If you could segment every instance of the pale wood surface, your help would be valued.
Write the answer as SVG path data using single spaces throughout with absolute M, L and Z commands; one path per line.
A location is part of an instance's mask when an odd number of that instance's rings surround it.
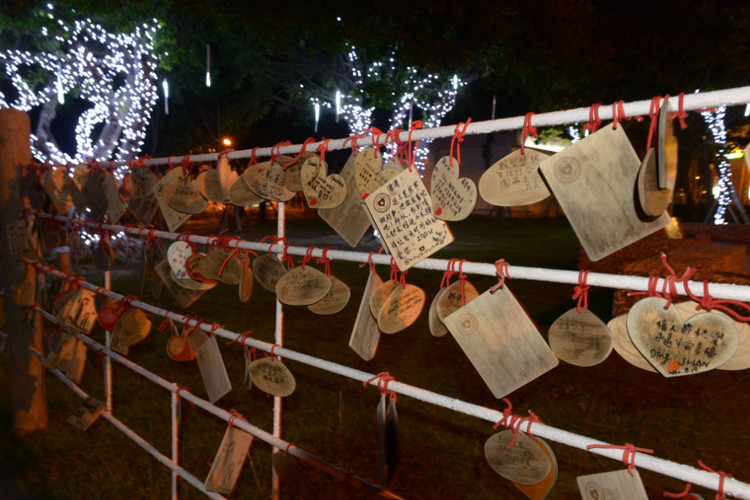
M 117 224 L 121 218 L 125 213 L 126 210 L 120 195 L 120 189 L 118 183 L 113 174 L 108 173 L 102 177 L 102 188 L 107 204 L 107 209 L 106 211 L 112 224 Z
M 631 309 L 627 317 L 627 327 L 629 335 L 634 345 L 654 368 L 667 378 L 705 372 L 720 366 L 731 358 L 737 350 L 738 342 L 738 333 L 731 320 L 716 314 L 703 312 L 693 315 L 683 322 L 680 313 L 674 305 L 665 310 L 666 300 L 659 297 L 647 297 L 637 302 Z
M 518 432 L 518 439 L 509 450 L 509 446 L 514 438 L 514 432 L 510 429 L 506 429 L 488 438 L 484 446 L 485 457 L 491 468 L 498 474 L 514 483 L 522 485 L 533 485 L 544 481 L 552 470 L 553 466 L 544 448 L 523 432 Z
M 543 480 L 538 483 L 529 485 L 525 485 L 517 483 L 513 483 L 514 486 L 531 500 L 544 500 L 555 486 L 558 476 L 558 467 L 556 458 L 550 446 L 543 440 L 539 438 L 529 436 L 532 440 L 542 448 L 551 464 L 551 470 Z
M 277 256 L 273 255 L 264 254 L 252 260 L 252 266 L 257 282 L 265 289 L 275 294 L 275 287 L 279 280 L 287 273 L 287 269 Z
M 444 290 L 446 290 L 436 305 L 436 312 L 441 322 L 445 322 L 445 318 L 462 307 L 462 295 L 465 302 L 467 304 L 478 297 L 479 293 L 475 287 L 467 279 L 463 286 L 463 295 L 461 280 L 456 280 Z
M 275 289 L 278 300 L 286 305 L 307 306 L 315 303 L 319 301 L 327 294 L 331 287 L 331 280 L 323 273 L 307 264 L 304 268 L 300 266 L 291 270 L 281 277 L 277 283 Z
M 370 272 L 364 290 L 354 325 L 349 340 L 349 347 L 363 359 L 367 361 L 373 359 L 376 353 L 380 337 L 380 332 L 378 328 L 376 319 L 373 315 L 370 309 L 370 299 L 373 292 L 383 284 L 382 280 L 376 272 Z
M 447 288 L 445 287 L 438 290 L 431 303 L 428 313 L 428 324 L 431 334 L 435 337 L 442 337 L 448 333 L 448 329 L 438 315 L 437 309 L 437 305 L 443 295 L 447 292 Z
M 518 150 L 512 152 L 491 166 L 481 177 L 479 183 L 479 192 L 483 199 L 489 203 L 498 206 L 523 206 L 538 202 L 550 196 L 550 192 L 539 173 L 539 164 L 550 156 L 526 147 L 524 155 Z
M 558 361 L 534 325 L 508 288 L 507 284 L 493 293 L 488 290 L 462 308 L 445 318 L 445 323 L 449 330 L 496 398 L 501 398 L 557 366 Z
M 253 168 L 247 168 L 240 177 L 245 181 L 250 189 L 259 196 L 265 199 L 279 201 L 287 201 L 294 197 L 295 192 L 287 188 L 284 181 L 284 169 L 281 162 L 287 163 L 292 160 L 287 157 L 279 157 L 273 164 L 269 161 L 261 162 L 253 166 Z
M 328 166 L 326 161 L 321 162 L 320 158 L 316 155 L 308 158 L 302 166 L 300 173 L 300 179 L 308 206 L 314 209 L 321 209 L 319 208 L 332 209 L 338 207 L 344 202 L 347 194 L 347 187 L 346 182 L 341 175 L 335 174 L 327 175 Z
M 154 187 L 153 193 L 157 201 L 160 210 L 170 232 L 174 232 L 186 221 L 190 218 L 192 214 L 181 212 L 172 208 L 167 201 L 165 194 L 166 187 L 176 180 L 182 182 L 182 178 L 181 169 L 173 169 L 165 174 L 156 184 Z
M 607 327 L 600 318 L 586 308 L 582 307 L 580 314 L 575 307 L 569 310 L 553 322 L 549 329 L 548 336 L 550 348 L 561 360 L 576 366 L 587 367 L 596 365 L 604 361 L 610 354 L 613 348 L 614 341 Z
M 678 142 L 673 130 L 672 109 L 671 103 L 667 102 L 661 106 L 659 115 L 658 140 L 656 147 L 657 153 L 658 187 L 673 194 L 677 176 L 678 160 Z
M 337 313 L 344 309 L 348 303 L 351 295 L 351 290 L 348 285 L 333 275 L 329 275 L 331 286 L 327 294 L 319 301 L 306 307 L 315 314 L 324 315 L 332 315 Z
M 248 186 L 244 179 L 239 177 L 230 185 L 229 198 L 232 203 L 237 206 L 251 206 L 256 205 L 263 201 L 263 198 L 254 193 Z
M 631 474 L 627 470 L 623 470 L 601 473 L 577 477 L 577 481 L 583 500 L 600 500 L 604 499 L 621 500 L 649 500 L 637 469 Z
M 224 203 L 224 194 L 222 191 L 219 179 L 219 172 L 215 169 L 210 169 L 199 174 L 195 179 L 195 183 L 202 196 L 208 200 L 217 203 Z
M 209 336 L 201 330 L 195 329 L 186 337 L 194 353 L 204 384 L 209 402 L 214 403 L 231 391 L 232 387 L 215 336 Z
M 185 213 L 196 214 L 202 213 L 207 207 L 207 201 L 201 194 L 196 185 L 194 180 L 190 179 L 185 179 L 181 168 L 175 168 L 164 177 L 169 176 L 169 182 L 164 188 L 164 198 L 172 209 Z M 170 176 L 171 172 L 177 172 L 179 174 Z
M 648 217 L 655 217 L 661 215 L 668 207 L 672 197 L 671 191 L 659 189 L 657 175 L 656 155 L 655 150 L 652 148 L 647 151 L 640 167 L 637 180 L 637 187 L 638 199 L 640 207 Z
M 207 490 L 214 491 L 227 496 L 232 493 L 253 441 L 252 435 L 234 426 L 228 426 L 204 484 Z
M 400 270 L 404 271 L 453 242 L 454 238 L 446 223 L 432 215 L 431 199 L 415 168 L 414 170 L 405 170 L 382 186 L 365 199 L 365 204 L 380 235 L 382 241 L 386 242 Z
M 378 324 L 379 328 L 383 333 L 390 334 L 399 332 L 412 325 L 418 317 L 423 309 L 426 297 L 424 290 L 417 286 L 412 284 L 407 284 L 404 286 L 398 286 L 390 293 L 383 304 L 378 317 Z
M 359 199 L 364 200 L 399 173 L 397 169 L 384 169 L 382 155 L 378 149 L 367 147 L 360 150 L 355 156 L 354 162 L 355 172 L 355 182 Z
M 250 297 L 251 298 L 255 280 L 253 271 L 251 265 L 248 264 L 243 267 L 242 274 L 239 284 L 238 289 L 238 294 L 240 302 L 244 303 L 249 301 Z
M 101 415 L 105 408 L 104 403 L 93 397 L 89 397 L 84 400 L 82 404 L 66 421 L 85 432 Z
M 251 379 L 256 386 L 261 390 L 267 393 L 275 396 L 284 397 L 291 395 L 296 388 L 296 381 L 290 370 L 279 360 L 275 358 L 265 357 L 252 362 L 248 367 Z
M 128 202 L 128 209 L 139 222 L 144 226 L 148 226 L 153 219 L 158 208 L 158 203 L 154 195 L 154 188 L 157 182 L 157 178 L 149 169 L 141 168 L 135 168 L 128 173 L 133 191 Z
M 621 315 L 610 320 L 607 325 L 613 337 L 613 348 L 625 361 L 638 368 L 655 373 L 657 373 L 656 369 L 652 366 L 633 344 L 627 330 L 627 315 Z
M 476 205 L 478 194 L 474 181 L 467 177 L 459 178 L 459 162 L 453 158 L 453 168 L 450 163 L 450 157 L 442 157 L 435 165 L 432 172 L 430 187 L 430 191 L 432 199 L 433 215 L 438 218 L 450 221 L 457 221 L 466 219 L 471 213 Z
M 319 209 L 318 215 L 352 247 L 356 247 L 371 226 L 369 217 L 360 200 L 355 181 L 354 155 L 352 153 L 340 173 L 346 184 L 347 194 L 343 202 L 338 207 L 331 209 Z
M 170 292 L 177 302 L 180 307 L 187 308 L 201 297 L 206 290 L 192 290 L 179 286 L 172 277 L 168 262 L 165 259 L 154 266 L 154 270 L 164 285 Z
M 670 220 L 669 214 L 665 212 L 654 221 L 644 222 L 638 217 L 633 196 L 640 162 L 622 127 L 615 129 L 610 125 L 602 128 L 590 136 L 554 155 L 540 164 L 540 170 L 564 211 L 589 258 L 596 261 L 666 226 Z
M 370 298 L 370 311 L 374 318 L 378 318 L 385 302 L 388 297 L 393 291 L 396 288 L 400 286 L 400 282 L 393 280 L 387 280 L 389 281 L 383 282 L 372 291 Z

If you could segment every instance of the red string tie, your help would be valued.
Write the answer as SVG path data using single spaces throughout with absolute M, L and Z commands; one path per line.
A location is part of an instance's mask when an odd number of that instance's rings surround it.
M 423 124 L 422 120 L 416 120 L 411 123 L 409 128 L 407 152 L 407 157 L 409 169 L 411 171 L 415 165 L 416 157 L 415 153 L 418 148 L 419 141 L 414 142 L 412 138 L 413 132 L 418 129 L 422 128 Z
M 280 148 L 283 146 L 290 146 L 293 144 L 289 141 L 285 141 L 275 144 L 271 149 L 271 156 L 270 160 L 272 164 L 281 156 Z
M 726 494 L 724 492 L 724 484 L 727 477 L 732 479 L 732 475 L 724 472 L 715 470 L 708 466 L 699 459 L 698 463 L 702 468 L 709 472 L 719 474 L 719 482 L 716 495 L 714 500 L 722 500 L 726 498 Z
M 648 135 L 647 150 L 651 149 L 653 139 L 656 135 L 657 131 L 658 117 L 660 112 L 661 100 L 662 98 L 659 96 L 654 96 L 651 101 L 649 115 L 651 119 L 651 122 Z M 665 104 L 669 98 L 668 94 L 664 99 Z
M 366 386 L 377 380 L 377 386 L 379 389 L 381 395 L 388 395 L 391 401 L 396 401 L 396 393 L 388 389 L 388 386 L 391 381 L 395 381 L 395 378 L 388 373 L 390 372 L 380 372 L 380 373 L 362 383 Z
M 374 273 L 375 272 L 376 272 L 375 268 L 375 264 L 372 259 L 373 255 L 382 253 L 384 251 L 384 247 L 381 246 L 380 250 L 377 252 L 370 252 L 368 256 L 367 262 L 360 264 L 360 267 L 365 267 L 363 266 L 369 265 L 370 271 Z
M 384 135 L 382 131 L 375 127 L 369 127 L 366 131 L 370 133 L 372 138 L 372 143 L 374 150 L 374 158 L 378 158 L 378 152 L 381 145 L 379 141 L 380 141 L 380 137 Z
M 665 491 L 663 492 L 663 496 L 669 498 L 686 498 L 689 493 L 692 487 L 692 483 L 687 483 L 685 488 L 682 492 L 678 493 L 674 493 Z
M 233 409 L 229 411 L 230 415 L 227 426 L 230 428 L 234 425 L 234 421 L 238 419 L 241 420 L 245 420 L 243 416 L 238 412 Z
M 462 268 L 464 263 L 467 259 L 461 259 L 459 265 L 459 271 L 458 269 L 460 284 L 461 282 L 461 303 L 462 307 L 465 306 L 466 301 L 465 300 L 465 284 L 467 279 L 467 275 L 463 272 Z
M 628 467 L 628 472 L 632 477 L 633 472 L 636 468 L 635 464 L 636 452 L 647 453 L 652 454 L 654 450 L 639 448 L 630 443 L 626 443 L 624 446 L 610 445 L 596 445 L 598 444 L 587 445 L 587 450 L 596 449 L 623 449 L 623 463 Z
M 680 126 L 683 130 L 687 128 L 687 124 L 685 120 L 688 115 L 686 111 L 684 111 L 684 103 L 683 105 L 684 97 L 684 92 L 681 92 L 678 97 L 678 111 L 672 114 L 670 119 L 674 120 L 675 118 L 679 119 Z
M 592 104 L 589 110 L 589 122 L 584 125 L 584 131 L 588 131 L 592 134 L 598 130 L 601 125 L 602 121 L 599 117 L 599 108 L 603 105 L 600 103 Z
M 511 279 L 513 278 L 509 274 L 509 266 L 505 259 L 500 259 L 495 262 L 496 269 L 496 273 L 498 277 L 498 283 L 489 290 L 493 293 L 500 289 L 504 287 L 504 282 L 506 278 Z
M 390 261 L 391 270 L 389 280 L 395 281 L 399 280 L 399 275 L 400 271 L 393 257 L 391 257 L 391 263 Z
M 521 145 L 521 154 L 524 155 L 525 153 L 525 143 L 528 136 L 530 134 L 535 137 L 538 137 L 538 131 L 536 127 L 532 126 L 531 121 L 532 117 L 535 113 L 530 112 L 525 115 L 524 120 L 522 132 Z
M 585 270 L 579 270 L 579 283 L 574 289 L 574 293 L 572 297 L 573 300 L 577 300 L 577 304 L 576 308 L 578 313 L 582 313 L 581 312 L 582 307 L 588 309 L 588 295 L 589 287 L 586 283 L 589 271 Z
M 333 139 L 323 139 L 321 143 L 317 148 L 317 150 L 320 154 L 320 164 L 322 165 L 325 161 L 325 154 L 330 151 L 329 146 L 329 145 L 332 140 Z
M 441 280 L 440 287 L 441 289 L 446 287 L 450 285 L 450 280 L 455 273 L 454 266 L 455 262 L 459 259 L 455 258 L 449 259 Z
M 187 184 L 189 180 L 190 176 L 190 169 L 194 165 L 190 160 L 191 155 L 187 154 L 183 156 L 180 164 L 182 169 L 184 183 Z
M 326 248 L 322 250 L 322 255 L 321 257 L 316 259 L 317 264 L 322 264 L 326 267 L 324 267 L 326 276 L 331 274 L 331 270 L 330 265 L 331 259 L 327 257 L 327 255 L 328 251 L 332 249 L 330 248 Z
M 511 402 L 508 398 L 503 398 L 504 403 L 505 401 L 506 407 L 503 411 L 503 416 L 497 423 L 493 425 L 493 429 L 497 429 L 502 425 L 513 431 L 514 437 L 508 445 L 508 449 L 512 449 L 517 441 L 521 426 L 525 422 L 527 422 L 526 434 L 532 437 L 531 428 L 531 423 L 541 423 L 541 421 L 533 411 L 529 410 L 529 416 L 525 417 L 513 414 L 512 411 L 513 406 Z
M 175 391 L 175 393 L 179 399 L 181 391 L 185 393 L 190 394 L 190 391 L 184 386 L 178 386 Z M 196 407 L 194 403 L 186 399 L 186 400 L 190 406 L 194 408 Z
M 307 152 L 307 146 L 315 141 L 315 137 L 308 137 L 304 142 L 301 147 L 300 151 L 298 153 L 291 162 L 287 163 L 283 168 L 285 170 L 298 162 L 302 155 Z
M 258 163 L 257 156 L 257 150 L 261 148 L 257 147 L 254 147 L 253 149 L 252 147 L 251 153 L 250 160 L 249 160 L 247 168 L 249 168 L 253 166 Z
M 461 149 L 460 145 L 464 140 L 464 136 L 468 127 L 471 122 L 470 116 L 465 123 L 460 122 L 454 129 L 454 135 L 451 141 L 450 151 L 449 158 L 450 166 L 454 167 L 453 163 L 453 159 L 454 143 L 456 153 L 457 161 L 460 166 L 461 162 Z

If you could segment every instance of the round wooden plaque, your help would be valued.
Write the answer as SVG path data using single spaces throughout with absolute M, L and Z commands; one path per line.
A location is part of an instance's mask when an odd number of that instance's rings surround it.
M 340 312 L 347 305 L 351 295 L 351 290 L 349 286 L 333 275 L 329 275 L 331 282 L 331 286 L 329 292 L 319 301 L 306 307 L 315 314 L 324 315 L 331 315 Z
M 520 206 L 532 204 L 549 197 L 550 193 L 539 172 L 539 164 L 551 156 L 525 147 L 525 154 L 522 155 L 520 150 L 516 150 L 503 158 L 490 167 L 481 177 L 478 186 L 481 197 L 489 203 L 498 206 Z
M 149 334 L 152 324 L 143 311 L 137 308 L 130 308 L 123 313 L 118 320 L 113 330 L 113 334 L 118 336 L 120 345 L 124 347 L 129 347 L 143 340 Z
M 531 500 L 544 500 L 554 487 L 558 477 L 558 465 L 554 454 L 550 446 L 543 440 L 539 438 L 528 436 L 543 449 L 551 465 L 551 469 L 549 473 L 543 480 L 538 483 L 530 485 L 525 485 L 517 483 L 513 483 L 514 486 Z
M 238 177 L 231 185 L 229 194 L 229 198 L 232 203 L 237 206 L 253 206 L 258 204 L 264 200 L 264 199 L 253 192 L 248 186 L 244 179 Z
M 511 449 L 507 448 L 514 438 L 513 430 L 507 429 L 490 437 L 485 443 L 484 451 L 487 461 L 495 472 L 514 483 L 522 485 L 532 485 L 537 484 L 545 480 L 552 470 L 552 464 L 544 448 L 523 432 L 519 432 L 517 440 Z
M 184 279 L 189 277 L 186 267 L 186 263 L 189 257 L 194 253 L 189 243 L 182 241 L 175 241 L 168 247 L 167 254 L 167 258 L 169 265 L 174 277 L 177 279 Z
M 210 201 L 217 203 L 224 203 L 223 193 L 219 181 L 219 172 L 213 168 L 198 175 L 195 181 L 196 186 L 203 197 Z
M 194 214 L 202 213 L 207 207 L 207 201 L 200 193 L 192 179 L 185 183 L 180 169 L 174 169 L 165 175 L 170 176 L 168 184 L 164 188 L 163 195 L 168 205 L 175 210 L 185 213 Z M 177 171 L 177 175 L 172 174 Z
M 399 332 L 412 325 L 416 320 L 423 309 L 426 298 L 426 294 L 420 287 L 410 284 L 397 287 L 393 291 L 386 299 L 378 317 L 378 325 L 380 330 L 386 334 L 391 334 Z
M 252 191 L 259 196 L 265 199 L 280 201 L 287 201 L 294 197 L 295 192 L 287 188 L 284 182 L 284 169 L 281 163 L 278 162 L 282 159 L 278 159 L 273 164 L 269 161 L 259 163 L 247 168 L 243 173 L 241 177 Z
M 276 289 L 276 285 L 281 278 L 287 273 L 287 269 L 277 256 L 274 255 L 264 254 L 252 260 L 252 266 L 257 282 L 265 289 L 271 292 L 275 293 Z
M 637 182 L 637 189 L 639 206 L 646 216 L 651 217 L 656 217 L 661 215 L 667 208 L 671 200 L 671 191 L 658 189 L 657 176 L 656 157 L 655 150 L 652 148 L 647 151 L 638 173 Z
M 437 311 L 437 305 L 443 295 L 448 291 L 445 287 L 438 290 L 431 303 L 428 313 L 428 323 L 431 334 L 435 337 L 442 337 L 448 333 L 448 329 L 439 317 Z
M 238 289 L 239 299 L 242 303 L 248 302 L 252 294 L 254 283 L 254 274 L 251 266 L 248 265 L 243 267 L 242 275 L 240 280 Z
M 606 325 L 594 314 L 586 308 L 581 308 L 580 314 L 576 308 L 572 308 L 557 319 L 550 327 L 548 335 L 550 347 L 557 357 L 564 361 L 576 366 L 587 367 L 596 365 L 604 361 L 609 355 L 613 348 L 614 341 Z
M 441 297 L 436 306 L 438 316 L 441 322 L 445 322 L 445 318 L 462 307 L 461 281 L 459 280 L 446 287 L 446 291 Z M 464 284 L 464 301 L 466 305 L 480 295 L 475 288 L 467 279 Z
M 258 388 L 267 393 L 275 396 L 284 397 L 291 395 L 296 388 L 296 380 L 291 372 L 280 360 L 267 357 L 251 362 L 248 368 L 252 381 Z
M 200 253 L 194 253 L 188 257 L 185 263 L 185 270 L 190 278 L 196 281 L 213 285 L 217 284 L 219 280 L 212 280 L 201 274 L 200 269 L 200 263 L 206 254 Z
M 613 338 L 613 348 L 625 361 L 638 368 L 655 373 L 657 373 L 656 370 L 636 348 L 631 341 L 627 331 L 627 315 L 622 315 L 610 320 L 607 324 L 608 328 Z
M 378 287 L 371 293 L 370 302 L 370 311 L 376 320 L 379 316 L 387 297 L 392 293 L 395 288 L 400 287 L 399 282 L 394 280 L 388 280 Z
M 289 271 L 277 282 L 275 291 L 279 301 L 287 305 L 304 306 L 313 304 L 321 300 L 327 294 L 331 287 L 331 279 L 323 273 L 307 264 L 304 268 L 300 266 Z

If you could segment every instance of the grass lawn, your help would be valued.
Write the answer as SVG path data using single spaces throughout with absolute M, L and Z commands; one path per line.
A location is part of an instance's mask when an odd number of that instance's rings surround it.
M 749 372 L 717 371 L 670 380 L 628 365 L 614 351 L 604 363 L 587 369 L 563 364 L 510 395 L 515 413 L 525 415 L 530 408 L 549 425 L 616 444 L 630 443 L 654 450 L 658 457 L 693 465 L 699 460 L 747 481 L 749 438 L 747 428 Z M 1 354 L 0 365 L 0 451 L 18 474 L 17 484 L 44 499 L 108 498 L 112 499 L 169 498 L 170 472 L 103 420 L 84 433 L 64 422 L 81 401 L 52 375 L 47 377 L 50 422 L 47 430 L 22 438 L 12 436 L 8 391 L 7 354 Z M 316 316 L 305 308 L 284 307 L 285 347 L 373 373 L 389 371 L 397 380 L 470 402 L 502 410 L 506 405 L 495 399 L 450 334 L 438 339 L 429 334 L 426 309 L 415 324 L 399 334 L 382 336 L 375 360 L 364 362 L 347 346 L 368 271 L 354 263 L 332 262 L 332 272 L 352 288 L 352 298 L 343 312 L 331 317 Z M 521 499 L 525 496 L 490 468 L 483 455 L 484 441 L 495 432 L 489 423 L 400 396 L 398 403 L 403 458 L 393 491 L 406 498 Z M 297 391 L 284 400 L 283 438 L 371 481 L 377 479 L 376 389 L 291 361 L 285 362 L 297 378 Z M 499 221 L 479 217 L 450 225 L 457 241 L 436 255 L 490 263 L 504 257 L 510 264 L 576 270 L 579 244 L 565 219 Z M 114 414 L 168 456 L 170 452 L 170 394 L 115 363 L 114 368 Z M 234 287 L 219 284 L 187 311 L 239 332 L 253 330 L 256 338 L 273 342 L 274 296 L 256 284 L 250 303 L 240 304 Z M 181 434 L 181 464 L 200 479 L 205 479 L 227 424 L 183 403 Z M 571 285 L 514 280 L 506 282 L 543 334 L 557 317 L 573 306 Z M 217 406 L 238 411 L 252 423 L 271 431 L 273 402 L 258 390 L 240 387 L 243 372 L 241 347 L 219 343 L 234 389 Z M 147 340 L 131 348 L 130 359 L 205 398 L 205 391 L 195 362 L 177 363 L 166 357 L 166 336 L 154 328 Z M 576 476 L 621 469 L 623 464 L 550 442 L 559 466 L 559 480 L 550 498 L 579 499 Z M 270 448 L 257 440 L 232 498 L 263 499 L 270 496 Z M 291 244 L 349 248 L 321 219 L 289 220 L 286 234 Z M 681 482 L 640 470 L 650 498 L 661 498 L 661 490 L 682 491 Z M 440 286 L 441 274 L 433 271 L 412 270 L 407 279 L 427 291 L 427 307 Z M 611 318 L 612 291 L 593 288 L 589 308 L 606 322 Z M 325 498 L 338 488 L 331 480 L 310 469 L 307 474 L 316 498 Z M 103 385 L 92 363 L 86 368 L 82 385 L 89 393 L 103 397 Z M 275 232 L 275 221 L 256 221 L 243 236 L 254 241 Z M 137 277 L 125 276 L 116 280 L 113 289 L 124 294 L 138 293 Z M 493 277 L 469 277 L 480 292 L 497 282 Z M 202 494 L 181 481 L 181 499 L 202 498 Z M 169 295 L 156 302 L 147 292 L 145 300 L 179 311 Z M 378 249 L 371 239 L 360 246 L 365 252 Z M 99 327 L 91 336 L 101 341 L 104 335 Z M 380 277 L 388 277 L 386 266 L 379 266 Z M 198 233 L 202 228 L 197 224 L 187 229 Z M 91 282 L 101 283 L 101 276 L 91 276 Z M 714 495 L 697 488 L 707 499 Z M 118 266 L 137 268 L 136 262 Z

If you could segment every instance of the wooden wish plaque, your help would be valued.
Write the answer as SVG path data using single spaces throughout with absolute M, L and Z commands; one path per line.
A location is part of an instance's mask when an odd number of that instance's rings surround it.
M 529 436 L 537 445 L 539 445 L 547 456 L 551 466 L 550 471 L 544 479 L 536 483 L 527 485 L 513 482 L 513 485 L 527 497 L 531 500 L 544 500 L 555 486 L 558 476 L 558 465 L 554 454 L 551 448 L 545 441 L 540 438 Z
M 399 169 L 384 168 L 382 156 L 379 150 L 372 148 L 364 148 L 355 155 L 354 165 L 355 171 L 355 183 L 357 187 L 357 193 L 360 200 L 364 201 L 374 192 L 401 172 Z
M 181 168 L 175 168 L 164 175 L 154 186 L 153 193 L 157 201 L 160 210 L 170 232 L 174 232 L 178 228 L 186 221 L 190 218 L 192 214 L 179 211 L 173 208 L 167 200 L 165 193 L 166 188 L 176 181 L 184 183 Z
M 485 457 L 494 471 L 503 477 L 515 483 L 522 485 L 533 485 L 543 482 L 549 475 L 553 468 L 553 464 L 544 448 L 524 432 L 518 432 L 517 439 L 513 446 L 509 447 L 510 443 L 515 439 L 514 430 L 506 429 L 490 437 L 485 443 L 484 449 Z
M 632 476 L 627 469 L 609 472 L 576 477 L 577 483 L 583 500 L 605 500 L 609 499 L 616 500 L 649 500 L 637 469 L 633 470 Z
M 187 308 L 200 298 L 206 290 L 205 288 L 196 290 L 183 287 L 176 282 L 172 274 L 168 261 L 165 259 L 154 266 L 154 270 L 163 284 L 167 288 L 181 308 Z
M 496 398 L 501 398 L 545 373 L 558 365 L 558 360 L 506 285 L 495 292 L 487 291 L 457 311 L 445 318 L 445 324 L 464 352 Z
M 719 370 L 727 370 L 731 371 L 742 370 L 750 368 L 750 325 L 745 322 L 740 322 L 735 320 L 722 312 L 714 309 L 711 313 L 722 316 L 733 323 L 737 331 L 738 337 L 738 345 L 734 355 L 727 361 L 716 368 Z M 686 321 L 694 315 L 703 311 L 696 302 L 691 301 L 687 301 L 675 305 L 683 320 Z
M 613 338 L 613 348 L 625 361 L 638 368 L 655 373 L 657 373 L 657 371 L 636 348 L 629 337 L 627 330 L 627 315 L 621 315 L 610 320 L 607 325 L 610 332 Z
M 318 215 L 352 247 L 357 247 L 367 231 L 371 226 L 368 216 L 360 200 L 355 181 L 354 155 L 352 153 L 340 173 L 346 185 L 346 198 L 338 207 L 330 209 L 318 209 Z
M 526 148 L 523 155 L 520 150 L 514 151 L 491 166 L 482 176 L 479 183 L 479 192 L 483 199 L 489 203 L 498 206 L 523 206 L 538 202 L 550 196 L 550 193 L 539 172 L 539 166 L 541 162 L 549 158 L 549 155 L 530 149 Z
M 638 217 L 634 195 L 638 172 L 641 164 L 622 127 L 615 129 L 611 125 L 602 128 L 590 136 L 554 155 L 540 164 L 541 172 L 564 211 L 587 255 L 594 262 L 670 224 L 670 215 L 665 212 L 653 221 L 643 221 Z
M 477 201 L 477 188 L 473 180 L 467 177 L 459 178 L 459 162 L 454 158 L 451 164 L 451 157 L 443 157 L 436 163 L 431 176 L 430 190 L 433 204 L 433 215 L 440 219 L 451 221 L 464 220 L 472 213 Z
M 187 337 L 188 342 L 195 355 L 208 397 L 209 401 L 214 403 L 231 391 L 232 387 L 215 336 L 210 337 L 201 330 L 195 329 Z
M 351 290 L 348 285 L 333 275 L 329 275 L 331 286 L 327 294 L 319 301 L 313 304 L 307 306 L 310 311 L 319 315 L 332 315 L 337 313 L 344 309 L 348 303 L 351 295 Z
M 82 191 L 86 208 L 88 208 L 90 220 L 97 221 L 106 213 L 108 207 L 106 198 L 104 194 L 103 179 L 105 172 L 100 173 L 95 173 L 89 177 Z
M 560 359 L 576 366 L 586 367 L 593 366 L 602 362 L 608 357 L 612 350 L 614 341 L 606 325 L 593 313 L 589 309 L 582 307 L 580 313 L 575 307 L 569 310 L 553 322 L 548 333 L 550 347 Z
M 445 292 L 440 297 L 436 305 L 436 312 L 441 322 L 444 322 L 445 318 L 462 307 L 478 297 L 479 293 L 476 289 L 468 280 L 463 283 L 459 280 L 445 288 Z
M 109 173 L 103 174 L 102 183 L 103 192 L 107 205 L 106 213 L 107 213 L 112 224 L 117 224 L 122 216 L 123 216 L 126 210 L 120 195 L 120 189 L 117 181 L 114 175 Z
M 298 267 L 291 270 L 278 280 L 275 290 L 278 300 L 284 304 L 298 306 L 302 305 L 307 306 L 314 304 L 324 298 L 332 286 L 331 279 L 327 275 L 312 267 L 308 265 L 304 267 Z
M 657 180 L 656 151 L 652 148 L 647 151 L 638 174 L 637 183 L 637 190 L 639 207 L 647 217 L 655 217 L 661 215 L 668 207 L 672 197 L 672 191 L 659 189 Z
M 309 206 L 314 209 L 325 208 L 331 209 L 340 206 L 344 201 L 346 197 L 347 191 L 346 181 L 338 174 L 327 175 L 328 166 L 327 162 L 323 161 L 316 155 L 308 158 L 302 166 L 300 173 L 300 178 L 306 200 Z
M 386 244 L 400 270 L 404 271 L 443 248 L 455 240 L 445 221 L 433 217 L 431 198 L 415 168 L 414 170 L 405 170 L 382 186 L 365 199 L 365 204 L 382 239 Z
M 252 268 L 258 283 L 263 288 L 271 292 L 275 293 L 276 289 L 276 285 L 281 278 L 287 273 L 287 269 L 277 256 L 269 254 L 265 254 L 255 258 L 252 262 Z
M 254 384 L 261 390 L 269 394 L 280 397 L 285 397 L 290 395 L 296 390 L 296 381 L 290 370 L 278 358 L 265 357 L 251 362 L 248 367 L 249 374 Z
M 93 397 L 89 397 L 84 400 L 82 405 L 67 419 L 67 422 L 84 431 L 85 431 L 101 416 L 104 411 L 105 407 L 104 403 Z
M 230 185 L 229 198 L 230 202 L 237 206 L 253 206 L 258 204 L 264 200 L 251 190 L 243 178 L 239 177 Z
M 287 188 L 284 179 L 284 168 L 281 162 L 288 163 L 292 160 L 288 157 L 280 157 L 272 163 L 271 161 L 262 162 L 247 168 L 243 173 L 241 177 L 252 191 L 259 196 L 265 199 L 283 202 L 287 201 L 294 197 L 295 192 Z
M 698 313 L 683 321 L 678 309 L 672 304 L 665 310 L 666 300 L 660 297 L 648 297 L 637 302 L 630 310 L 627 317 L 627 330 L 634 345 L 654 368 L 665 377 L 672 377 L 699 373 L 711 370 L 720 366 L 732 358 L 738 347 L 738 334 L 733 322 L 725 316 L 707 312 Z
M 207 490 L 214 491 L 227 496 L 232 493 L 253 441 L 252 435 L 234 426 L 228 426 L 204 484 Z
M 441 288 L 434 297 L 428 311 L 428 324 L 431 335 L 435 337 L 442 337 L 448 333 L 448 329 L 438 315 L 437 306 L 443 295 L 447 292 L 447 288 Z
M 416 320 L 420 314 L 424 306 L 426 295 L 423 289 L 415 285 L 409 284 L 397 286 L 385 300 L 378 316 L 378 326 L 383 333 L 390 334 L 399 332 L 412 325 Z
M 376 353 L 380 337 L 380 332 L 378 328 L 377 321 L 370 309 L 370 300 L 373 292 L 383 284 L 382 280 L 376 272 L 370 272 L 364 290 L 356 318 L 349 341 L 349 347 L 366 361 L 373 359 Z
M 658 188 L 673 193 L 677 175 L 678 161 L 678 142 L 673 130 L 672 110 L 670 102 L 665 102 L 660 108 L 658 120 L 657 164 L 658 176 Z

